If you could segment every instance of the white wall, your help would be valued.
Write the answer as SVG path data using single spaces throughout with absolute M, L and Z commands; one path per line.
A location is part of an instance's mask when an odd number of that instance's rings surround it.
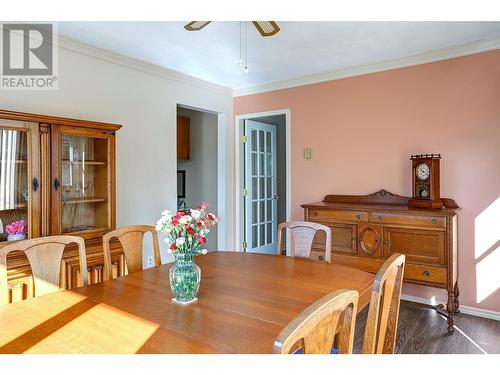
M 176 210 L 176 105 L 181 104 L 225 114 L 225 127 L 224 154 L 233 156 L 232 95 L 230 90 L 199 80 L 143 63 L 128 59 L 78 43 L 60 39 L 59 58 L 59 89 L 54 91 L 0 91 L 0 108 L 10 110 L 52 115 L 123 124 L 123 128 L 117 134 L 117 226 L 145 223 L 155 223 L 164 208 Z M 227 178 L 225 208 L 223 220 L 226 224 L 234 223 L 233 186 L 234 167 L 232 158 L 225 158 L 224 174 Z M 225 231 L 225 249 L 234 248 L 234 228 L 228 226 Z M 165 260 L 164 244 L 162 240 L 161 246 L 163 259 Z
M 185 201 L 187 207 L 195 207 L 205 201 L 210 204 L 209 211 L 218 214 L 217 197 L 217 167 L 218 159 L 217 146 L 218 136 L 217 132 L 218 122 L 218 116 L 215 114 L 182 108 L 178 108 L 177 115 L 190 118 L 190 160 L 183 161 L 179 160 L 177 164 L 179 170 L 186 170 L 186 197 Z M 217 226 L 212 229 L 208 236 L 205 248 L 210 251 L 217 250 Z

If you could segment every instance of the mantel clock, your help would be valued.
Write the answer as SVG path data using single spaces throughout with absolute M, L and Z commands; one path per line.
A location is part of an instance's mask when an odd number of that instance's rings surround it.
M 421 208 L 438 209 L 443 207 L 443 204 L 440 198 L 440 164 L 441 154 L 420 154 L 411 156 L 412 166 L 412 198 L 408 202 L 408 206 L 415 208 Z

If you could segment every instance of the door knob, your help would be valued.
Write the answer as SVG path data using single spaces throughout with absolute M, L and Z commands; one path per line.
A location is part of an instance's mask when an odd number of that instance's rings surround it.
M 273 198 L 275 200 L 279 199 L 279 196 L 275 194 Z

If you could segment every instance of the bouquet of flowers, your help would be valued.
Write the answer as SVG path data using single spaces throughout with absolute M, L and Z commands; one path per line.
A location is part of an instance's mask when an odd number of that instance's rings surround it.
M 204 202 L 195 209 L 189 209 L 189 212 L 180 211 L 174 214 L 168 210 L 163 211 L 160 218 L 157 222 L 156 229 L 161 232 L 166 233 L 167 237 L 165 241 L 169 246 L 168 252 L 175 254 L 184 254 L 195 255 L 206 254 L 207 250 L 201 247 L 207 242 L 206 237 L 212 227 L 216 225 L 221 219 L 214 214 L 207 212 L 208 204 Z
M 5 232 L 9 235 L 17 235 L 21 234 L 22 235 L 26 235 L 27 231 L 27 225 L 25 221 L 23 220 L 18 220 L 6 225 L 5 230 Z

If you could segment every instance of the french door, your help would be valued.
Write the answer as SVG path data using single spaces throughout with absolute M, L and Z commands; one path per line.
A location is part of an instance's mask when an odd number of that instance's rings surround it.
M 250 120 L 245 120 L 245 135 L 246 139 L 245 150 L 245 233 L 246 251 L 250 252 L 276 254 L 277 216 L 277 178 L 276 130 L 276 126 Z

